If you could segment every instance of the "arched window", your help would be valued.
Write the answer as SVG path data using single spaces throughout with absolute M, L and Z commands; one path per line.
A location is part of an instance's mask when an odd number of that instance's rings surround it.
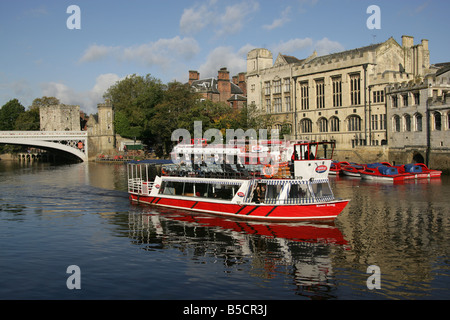
M 334 116 L 330 118 L 330 131 L 333 132 L 339 132 L 339 118 L 338 118 Z
M 437 111 L 433 113 L 434 123 L 434 129 L 437 131 L 441 131 L 442 127 L 441 118 L 441 114 Z
M 410 132 L 411 130 L 411 116 L 409 114 L 405 114 L 404 117 L 404 126 L 405 126 L 404 128 L 406 132 Z
M 423 121 L 423 117 L 420 113 L 416 113 L 414 116 L 415 124 L 415 131 L 421 132 L 423 127 L 422 123 Z
M 400 117 L 398 115 L 394 115 L 393 120 L 393 132 L 400 132 Z
M 447 115 L 447 129 L 450 129 L 450 111 Z
M 300 128 L 302 133 L 311 133 L 312 131 L 312 121 L 309 119 L 302 119 L 300 122 Z
M 361 131 L 361 119 L 359 116 L 353 115 L 348 118 L 348 131 Z
M 328 132 L 328 121 L 327 119 L 323 117 L 318 120 L 319 132 Z

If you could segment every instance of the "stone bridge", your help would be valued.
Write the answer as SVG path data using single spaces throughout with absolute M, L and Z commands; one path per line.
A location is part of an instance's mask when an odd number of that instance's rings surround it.
M 87 131 L 0 131 L 0 144 L 21 145 L 35 147 L 41 149 L 62 152 L 76 157 L 82 161 L 88 161 L 88 138 Z

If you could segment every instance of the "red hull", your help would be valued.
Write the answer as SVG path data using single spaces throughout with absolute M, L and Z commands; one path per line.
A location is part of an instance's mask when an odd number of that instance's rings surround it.
M 251 220 L 278 221 L 324 220 L 333 220 L 339 215 L 348 203 L 348 200 L 338 200 L 326 203 L 314 204 L 276 205 L 254 204 L 242 205 L 230 203 L 224 203 L 171 198 L 147 196 L 139 196 L 135 194 L 130 194 L 130 200 L 141 203 L 166 207 L 180 209 L 202 212 Z

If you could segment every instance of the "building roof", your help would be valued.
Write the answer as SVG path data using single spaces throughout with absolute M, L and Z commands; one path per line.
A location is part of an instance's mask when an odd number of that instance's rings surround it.
M 191 86 L 196 92 L 207 93 L 215 93 L 219 94 L 217 83 L 218 82 L 216 78 L 208 78 L 204 79 L 194 80 L 191 85 Z M 243 94 L 243 90 L 238 86 L 232 82 L 230 80 L 231 88 L 231 94 Z

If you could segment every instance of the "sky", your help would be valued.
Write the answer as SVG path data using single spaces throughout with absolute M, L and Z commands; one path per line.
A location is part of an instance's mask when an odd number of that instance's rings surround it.
M 315 52 L 321 55 L 352 49 L 386 41 L 392 36 L 400 45 L 402 35 L 413 36 L 415 44 L 420 44 L 421 39 L 429 39 L 430 63 L 450 62 L 450 23 L 448 16 L 450 0 L 271 0 L 218 0 L 200 1 L 178 0 L 55 0 L 51 1 L 29 0 L 0 0 L 0 107 L 15 97 L 25 108 L 29 107 L 34 99 L 46 96 L 56 96 L 62 103 L 80 105 L 81 110 L 88 114 L 97 113 L 97 104 L 104 101 L 103 94 L 111 85 L 132 74 L 144 76 L 148 74 L 166 84 L 172 81 L 187 82 L 189 69 L 198 71 L 201 78 L 216 77 L 219 69 L 226 66 L 232 76 L 246 71 L 246 55 L 253 48 L 269 48 L 275 60 L 279 53 L 303 59 Z M 367 8 L 375 4 L 379 9 L 378 13 Z M 74 11 L 73 4 L 79 9 Z

